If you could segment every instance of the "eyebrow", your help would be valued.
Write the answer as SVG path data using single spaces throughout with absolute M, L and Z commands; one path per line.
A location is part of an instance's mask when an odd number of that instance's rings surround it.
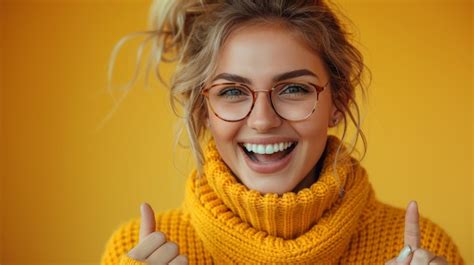
M 316 74 L 311 71 L 307 69 L 299 69 L 293 71 L 282 73 L 278 75 L 275 76 L 272 81 L 276 82 L 302 76 L 313 76 L 319 79 L 319 78 Z M 252 83 L 250 79 L 238 75 L 227 73 L 221 73 L 212 79 L 212 82 L 219 79 L 224 79 L 228 81 L 233 82 L 242 83 L 251 85 Z

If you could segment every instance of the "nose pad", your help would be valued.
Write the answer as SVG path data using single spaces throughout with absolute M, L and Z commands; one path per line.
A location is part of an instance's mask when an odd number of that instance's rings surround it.
M 257 93 L 255 102 L 252 110 L 247 120 L 247 123 L 249 127 L 254 129 L 259 132 L 264 132 L 269 130 L 280 126 L 282 122 L 281 118 L 278 115 L 275 111 L 272 105 L 271 100 L 269 95 L 265 95 L 266 93 Z

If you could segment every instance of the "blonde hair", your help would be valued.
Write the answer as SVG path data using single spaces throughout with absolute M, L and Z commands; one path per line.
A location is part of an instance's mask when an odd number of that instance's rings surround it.
M 170 85 L 170 101 L 175 112 L 182 106 L 184 113 L 184 127 L 189 138 L 191 148 L 200 172 L 204 161 L 200 140 L 204 138 L 206 131 L 205 123 L 207 112 L 201 90 L 215 72 L 218 52 L 229 34 L 237 27 L 245 23 L 252 22 L 266 23 L 279 22 L 300 35 L 314 51 L 320 55 L 329 73 L 333 101 L 336 107 L 342 114 L 344 126 L 341 145 L 346 135 L 349 120 L 355 125 L 356 133 L 350 154 L 354 151 L 359 137 L 363 140 L 364 150 L 361 160 L 366 156 L 367 142 L 361 127 L 361 117 L 359 107 L 355 99 L 355 89 L 360 86 L 364 100 L 366 95 L 363 75 L 365 68 L 362 55 L 349 40 L 352 35 L 345 28 L 335 13 L 336 7 L 331 8 L 325 1 L 271 0 L 240 0 L 236 1 L 224 0 L 155 0 L 151 6 L 149 20 L 151 31 L 136 33 L 146 35 L 145 42 L 151 42 L 152 48 L 148 63 L 146 77 L 153 68 L 158 79 L 164 83 L 157 66 L 162 62 L 177 62 L 177 67 Z M 131 36 L 127 36 L 114 47 L 109 67 L 109 83 L 112 76 L 112 70 L 118 48 Z M 137 71 L 129 86 L 136 80 Z M 337 154 L 342 149 L 340 145 Z

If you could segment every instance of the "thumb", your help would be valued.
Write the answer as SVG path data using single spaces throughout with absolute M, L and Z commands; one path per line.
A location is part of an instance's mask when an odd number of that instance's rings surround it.
M 141 219 L 139 237 L 139 242 L 142 242 L 146 236 L 154 232 L 155 232 L 155 219 L 154 212 L 150 205 L 148 203 L 144 202 L 145 203 L 142 203 L 140 207 L 141 211 Z
M 420 248 L 420 235 L 419 220 L 419 216 L 418 207 L 416 201 L 411 201 L 408 205 L 406 211 L 405 222 L 404 241 L 405 245 L 409 245 L 413 250 Z
M 405 247 L 401 250 L 397 258 L 393 260 L 386 264 L 406 265 L 411 263 L 412 255 L 413 251 L 420 247 L 420 239 L 419 218 L 418 207 L 416 201 L 410 201 L 406 209 L 405 220 L 404 239 L 404 243 Z

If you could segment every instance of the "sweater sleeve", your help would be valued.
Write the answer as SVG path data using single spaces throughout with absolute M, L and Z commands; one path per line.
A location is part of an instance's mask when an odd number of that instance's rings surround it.
M 131 258 L 127 256 L 127 253 L 138 243 L 139 227 L 140 224 L 138 219 L 135 219 L 128 222 L 121 224 L 112 234 L 108 240 L 105 246 L 105 250 L 102 255 L 101 260 L 101 265 L 144 265 L 145 263 Z
M 405 213 L 405 209 L 394 207 L 384 203 L 378 202 L 370 209 L 368 208 L 365 215 L 361 220 L 361 224 L 358 231 L 353 236 L 346 255 L 341 259 L 341 263 L 346 264 L 384 264 L 389 260 L 397 256 L 404 245 Z M 442 256 L 446 258 L 449 265 L 461 265 L 465 264 L 454 241 L 441 227 L 426 217 L 420 216 L 420 223 L 421 247 L 438 256 Z
M 449 265 L 460 265 L 465 264 L 462 258 L 456 245 L 450 236 L 438 225 L 430 220 L 426 218 L 421 218 L 420 222 L 421 244 L 423 248 L 427 249 L 436 255 L 445 257 Z

